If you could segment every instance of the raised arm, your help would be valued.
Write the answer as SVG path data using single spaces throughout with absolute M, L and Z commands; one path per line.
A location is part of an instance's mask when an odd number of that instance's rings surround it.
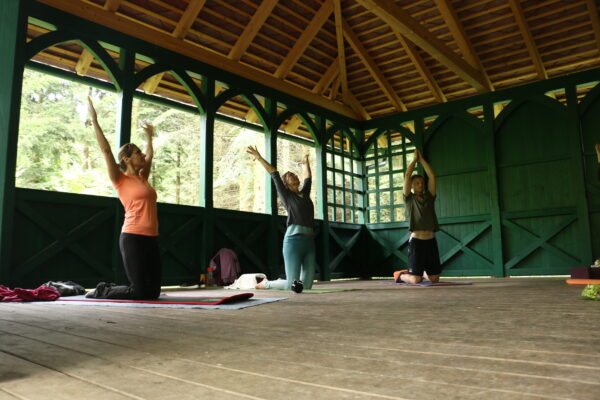
M 436 177 L 434 172 L 430 165 L 424 158 L 420 152 L 419 153 L 419 161 L 423 167 L 428 178 L 428 190 L 431 195 L 435 196 L 436 194 Z
M 147 180 L 150 174 L 152 165 L 153 155 L 153 139 L 154 129 L 152 125 L 146 122 L 143 127 L 146 134 L 146 139 L 147 141 L 145 155 L 145 166 L 141 173 Z
M 312 177 L 311 169 L 310 167 L 309 160 L 309 156 L 307 153 L 304 157 L 303 162 L 303 171 L 304 179 L 311 179 Z
M 404 188 L 403 189 L 404 196 L 409 196 L 411 192 L 411 177 L 415 167 L 418 160 L 419 152 L 417 151 L 419 150 L 415 151 L 413 160 L 409 163 L 405 172 Z
M 106 139 L 97 119 L 97 114 L 90 97 L 88 97 L 88 111 L 93 125 L 96 138 L 106 163 L 110 180 L 115 184 L 119 179 L 120 172 L 117 164 L 115 161 L 112 151 L 108 142 Z
M 259 161 L 264 168 L 266 169 L 267 173 L 271 174 L 276 171 L 277 171 L 277 169 L 267 162 L 260 154 L 256 147 L 248 146 L 247 151 L 247 153 L 253 156 L 255 160 Z

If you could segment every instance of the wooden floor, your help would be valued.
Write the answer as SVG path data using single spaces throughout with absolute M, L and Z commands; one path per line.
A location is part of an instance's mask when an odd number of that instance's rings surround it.
M 0 304 L 0 400 L 9 399 L 210 399 L 580 399 L 585 400 L 600 399 L 600 302 L 580 300 L 581 287 L 568 287 L 561 278 L 511 279 L 475 279 L 475 285 L 427 288 L 400 287 L 379 281 L 351 281 L 320 284 L 316 287 L 341 287 L 359 290 L 315 295 L 260 291 L 258 297 L 289 297 L 282 301 L 240 310 L 158 309 L 68 306 L 35 304 Z

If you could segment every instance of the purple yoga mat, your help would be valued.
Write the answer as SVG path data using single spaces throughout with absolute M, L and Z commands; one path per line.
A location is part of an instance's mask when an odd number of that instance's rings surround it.
M 392 282 L 387 282 L 385 283 L 390 283 L 395 285 L 408 286 L 419 286 L 423 287 L 436 286 L 455 286 L 468 285 L 472 285 L 472 283 L 470 282 L 440 282 L 434 283 L 427 281 L 415 284 L 411 284 L 403 282 L 402 283 Z

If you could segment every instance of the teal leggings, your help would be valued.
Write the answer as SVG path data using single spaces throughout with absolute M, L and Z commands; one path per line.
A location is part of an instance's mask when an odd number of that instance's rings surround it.
M 286 280 L 281 280 L 269 281 L 265 283 L 265 288 L 270 289 L 275 289 L 290 290 L 294 280 L 302 280 L 305 289 L 311 289 L 313 283 L 316 266 L 316 254 L 314 240 L 314 236 L 304 235 L 299 234 L 291 236 L 285 236 L 283 243 L 283 253 L 285 265 Z

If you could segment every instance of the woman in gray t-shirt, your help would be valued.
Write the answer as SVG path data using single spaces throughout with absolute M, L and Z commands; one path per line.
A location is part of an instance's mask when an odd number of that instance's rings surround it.
M 287 227 L 283 243 L 283 253 L 285 265 L 286 279 L 270 281 L 266 280 L 259 283 L 255 288 L 260 289 L 291 289 L 299 293 L 305 288 L 310 290 L 313 282 L 316 264 L 316 253 L 314 241 L 314 206 L 310 196 L 312 177 L 307 154 L 304 158 L 304 182 L 301 190 L 299 179 L 296 174 L 288 171 L 281 177 L 276 169 L 263 158 L 255 147 L 249 146 L 246 152 L 253 156 L 255 160 L 259 161 L 270 175 L 274 183 L 280 200 L 287 212 Z

